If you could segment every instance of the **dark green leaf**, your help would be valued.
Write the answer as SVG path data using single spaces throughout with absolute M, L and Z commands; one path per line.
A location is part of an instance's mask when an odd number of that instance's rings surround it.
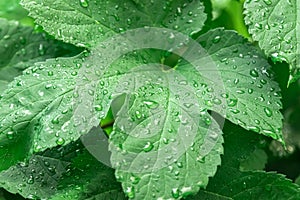
M 21 163 L 8 169 L 8 170 L 0 172 L 0 186 L 1 186 L 12 193 L 18 193 L 27 198 L 37 198 L 41 199 L 45 198 L 54 200 L 67 199 L 71 200 L 76 199 L 80 200 L 87 199 L 98 199 L 102 197 L 106 199 L 110 199 L 114 197 L 119 200 L 125 200 L 125 196 L 121 192 L 121 187 L 114 179 L 114 170 L 110 169 L 99 162 L 88 153 L 81 144 L 77 142 L 66 146 L 67 147 L 48 150 L 38 155 L 32 156 L 28 163 Z
M 222 197 L 221 199 L 252 199 L 299 199 L 300 195 L 300 188 L 282 175 L 274 172 L 253 171 L 243 172 L 239 171 L 239 163 L 245 159 L 247 159 L 261 139 L 257 138 L 256 136 L 246 132 L 239 128 L 235 128 L 234 126 L 227 126 L 224 132 L 225 132 L 224 139 L 225 139 L 224 154 L 221 167 L 218 170 L 216 174 L 210 181 L 205 191 L 202 191 L 194 197 L 188 199 L 202 199 L 202 197 L 207 197 L 207 192 Z M 214 200 L 213 196 L 206 198 L 210 200 Z

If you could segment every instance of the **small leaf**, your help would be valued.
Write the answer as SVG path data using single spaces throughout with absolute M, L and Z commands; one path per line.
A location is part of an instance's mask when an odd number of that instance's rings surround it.
M 245 11 L 245 22 L 249 27 L 249 31 L 255 41 L 258 41 L 259 45 L 274 62 L 280 62 L 287 61 L 290 65 L 290 83 L 297 80 L 299 78 L 300 70 L 300 48 L 299 44 L 300 40 L 299 31 L 300 33 L 299 17 L 300 17 L 298 0 L 256 0 L 258 1 L 249 0 L 244 3 Z

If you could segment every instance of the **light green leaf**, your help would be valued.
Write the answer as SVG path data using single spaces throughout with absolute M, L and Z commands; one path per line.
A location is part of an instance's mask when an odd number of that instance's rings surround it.
M 68 200 L 79 199 L 77 200 L 90 199 L 96 199 L 99 197 L 106 197 L 106 199 L 115 196 L 119 200 L 125 200 L 125 196 L 122 193 L 121 186 L 115 181 L 114 174 L 114 170 L 107 167 L 102 164 L 89 154 L 84 148 L 81 143 L 77 142 L 66 146 L 63 148 L 57 148 L 49 150 L 37 155 L 32 156 L 28 163 L 21 163 L 8 169 L 0 173 L 0 186 L 4 188 L 8 191 L 15 194 L 19 192 L 23 197 L 33 199 L 47 199 L 58 200 L 63 199 Z
M 164 27 L 181 31 L 187 34 L 191 34 L 200 31 L 206 19 L 206 15 L 204 12 L 204 7 L 200 0 L 186 1 L 182 0 L 174 1 L 150 1 L 144 0 L 136 2 L 129 0 L 124 1 L 112 0 L 108 1 L 92 0 L 71 1 L 59 0 L 39 0 L 35 1 L 31 0 L 22 0 L 22 5 L 29 10 L 30 16 L 34 18 L 37 23 L 43 26 L 46 31 L 60 40 L 80 46 L 90 47 L 95 45 L 114 34 L 122 32 L 129 29 L 140 28 L 147 26 Z
M 31 27 L 22 26 L 19 22 L 13 21 L 8 21 L 4 19 L 0 19 L 0 56 L 0 93 L 2 93 L 6 87 L 8 83 L 12 81 L 15 76 L 21 75 L 23 70 L 31 66 L 36 62 L 43 61 L 47 59 L 52 57 L 63 56 L 67 54 L 72 54 L 72 50 L 76 53 L 80 52 L 75 48 L 70 45 L 64 44 L 51 39 L 46 34 L 42 33 L 35 33 Z
M 204 63 L 195 68 L 189 64 L 183 63 L 178 65 L 177 69 L 192 82 L 196 85 L 197 96 L 204 101 L 208 108 L 222 115 L 232 122 L 241 126 L 248 130 L 260 133 L 273 138 L 282 142 L 282 132 L 281 130 L 283 117 L 280 111 L 282 107 L 280 89 L 277 83 L 273 80 L 274 76 L 270 66 L 262 53 L 243 38 L 234 32 L 221 29 L 214 29 L 196 39 L 207 51 L 214 63 Z M 221 80 L 212 73 L 220 75 Z M 209 67 L 214 64 L 217 68 Z M 201 57 L 199 57 L 199 63 L 201 63 Z
M 111 143 L 110 148 L 112 152 L 111 162 L 116 169 L 116 175 L 118 180 L 122 182 L 123 188 L 128 197 L 134 199 L 175 199 L 188 196 L 197 192 L 199 188 L 207 185 L 209 177 L 213 176 L 220 162 L 220 155 L 222 152 L 222 132 L 217 124 L 208 114 L 203 106 L 197 102 L 192 86 L 183 84 L 185 78 L 181 76 L 175 71 L 171 70 L 162 74 L 163 67 L 159 66 L 142 67 L 135 70 L 134 76 L 128 76 L 120 81 L 120 85 L 127 85 L 119 88 L 120 93 L 127 93 L 124 105 L 117 115 L 113 132 L 110 136 Z
M 251 0 L 247 0 L 244 5 L 245 9 L 245 21 L 249 28 L 249 32 L 255 41 L 258 41 L 259 45 L 274 62 L 280 62 L 285 61 L 290 64 L 290 83 L 297 80 L 300 74 L 300 33 L 300 27 L 299 23 L 300 17 L 300 8 L 298 0 Z
M 243 172 L 239 171 L 239 165 L 241 161 L 248 158 L 251 153 L 255 149 L 261 139 L 256 136 L 237 127 L 225 125 L 224 134 L 224 155 L 222 158 L 222 165 L 218 170 L 215 176 L 210 181 L 205 191 L 201 191 L 194 197 L 188 198 L 189 200 L 196 199 L 201 199 L 208 196 L 206 193 L 215 194 L 216 196 L 225 197 L 223 199 L 232 199 L 236 200 L 251 199 L 299 199 L 300 195 L 300 189 L 298 185 L 294 184 L 291 180 L 287 179 L 283 175 L 272 172 L 255 171 Z M 215 198 L 208 198 L 208 200 L 212 200 Z

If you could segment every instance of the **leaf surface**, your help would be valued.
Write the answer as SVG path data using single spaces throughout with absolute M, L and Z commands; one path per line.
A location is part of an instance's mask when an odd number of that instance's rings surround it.
M 290 64 L 290 82 L 296 81 L 300 75 L 300 33 L 300 8 L 299 1 L 295 0 L 285 1 L 287 0 L 260 0 L 256 1 L 252 0 L 247 0 L 244 5 L 245 9 L 245 21 L 249 28 L 249 32 L 255 41 L 258 41 L 259 45 L 274 62 L 280 62 L 285 61 Z
M 115 0 L 107 1 L 102 1 L 98 0 L 94 1 L 82 0 L 83 1 L 49 0 L 40 0 L 36 1 L 28 0 L 21 0 L 22 4 L 29 12 L 31 17 L 35 18 L 36 22 L 44 27 L 47 32 L 59 39 L 76 45 L 89 47 L 94 46 L 114 34 L 122 32 L 126 30 L 137 28 L 142 28 L 146 26 L 157 27 L 164 27 L 181 31 L 187 34 L 191 34 L 200 31 L 206 19 L 206 15 L 204 12 L 204 6 L 199 0 L 187 1 L 182 0 L 176 1 L 148 1 L 144 0 L 136 2 L 130 0 L 122 1 Z M 130 14 L 127 13 L 130 9 Z
M 280 111 L 282 107 L 280 89 L 277 83 L 273 80 L 274 76 L 270 66 L 261 52 L 242 37 L 238 35 L 234 32 L 221 29 L 214 29 L 200 36 L 197 40 L 207 51 L 211 58 L 211 62 L 201 62 L 202 57 L 199 56 L 199 60 L 194 62 L 199 63 L 196 68 L 184 62 L 178 66 L 177 70 L 186 76 L 196 87 L 197 96 L 204 101 L 208 109 L 215 111 L 234 123 L 240 125 L 246 129 L 266 135 L 282 142 L 282 132 L 281 130 L 283 117 Z
M 126 87 L 119 88 L 120 92 L 123 92 L 127 94 L 123 108 L 118 113 L 114 127 L 114 132 L 110 135 L 111 141 L 110 148 L 112 152 L 111 162 L 117 170 L 116 175 L 122 183 L 125 192 L 129 198 L 136 199 L 173 199 L 185 197 L 198 191 L 200 187 L 205 187 L 208 182 L 208 178 L 214 175 L 217 167 L 220 163 L 220 155 L 222 152 L 222 132 L 217 124 L 208 114 L 203 106 L 197 102 L 191 86 L 183 84 L 186 79 L 173 71 L 163 74 L 159 65 L 156 71 L 154 65 L 148 68 L 136 69 L 134 76 L 126 76 Z
M 274 172 L 254 171 L 250 171 L 240 172 L 239 167 L 240 163 L 249 158 L 254 150 L 257 149 L 257 146 L 262 139 L 257 137 L 253 134 L 232 125 L 226 124 L 224 131 L 224 155 L 222 158 L 222 165 L 218 170 L 215 176 L 210 181 L 205 191 L 201 191 L 195 196 L 187 199 L 202 199 L 203 197 L 207 197 L 207 192 L 211 195 L 206 199 L 211 200 L 215 199 L 213 195 L 221 197 L 220 199 L 262 199 L 299 199 L 300 191 L 299 186 L 293 183 L 283 175 Z
M 0 55 L 1 53 L 0 62 L 0 94 L 6 88 L 7 84 L 12 81 L 15 76 L 21 75 L 23 70 L 31 66 L 36 62 L 43 61 L 49 58 L 71 54 L 78 53 L 79 51 L 71 45 L 67 45 L 57 41 L 50 39 L 50 37 L 44 33 L 35 33 L 31 27 L 27 27 L 22 25 L 16 21 L 8 21 L 4 19 L 0 19 Z
M 45 198 L 54 200 L 65 199 L 69 200 L 76 199 L 95 199 L 103 197 L 107 199 L 115 197 L 119 200 L 124 200 L 125 198 L 124 194 L 122 194 L 120 185 L 114 180 L 114 170 L 110 169 L 99 162 L 86 151 L 80 142 L 76 142 L 66 146 L 63 148 L 55 148 L 41 153 L 37 155 L 32 156 L 28 163 L 20 163 L 0 173 L 1 181 L 0 186 L 12 193 L 18 193 L 27 198 Z

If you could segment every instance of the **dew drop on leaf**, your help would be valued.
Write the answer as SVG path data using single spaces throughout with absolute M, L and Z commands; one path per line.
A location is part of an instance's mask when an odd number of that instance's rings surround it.
M 260 131 L 260 128 L 256 126 L 251 126 L 247 128 L 251 131 L 258 132 Z
M 230 99 L 228 103 L 229 108 L 230 107 L 233 107 L 237 105 L 237 101 L 239 100 L 236 99 Z
M 258 72 L 254 69 L 252 69 L 251 71 L 250 69 L 250 74 L 251 76 L 256 78 L 257 77 L 259 76 Z
M 8 131 L 6 134 L 7 138 L 11 140 L 14 138 L 14 132 L 12 131 Z
M 131 199 L 135 198 L 135 192 L 134 187 L 127 187 L 125 191 L 125 194 Z
M 270 117 L 273 115 L 271 109 L 267 108 L 264 108 L 264 111 L 267 116 Z
M 54 75 L 53 71 L 49 71 L 48 74 L 48 76 L 53 76 Z
M 270 0 L 263 0 L 266 5 L 271 5 L 272 3 L 272 1 Z
M 33 184 L 34 183 L 34 179 L 33 176 L 30 176 L 27 181 L 28 184 Z
M 52 122 L 51 120 L 52 124 L 59 124 L 59 117 L 58 116 L 53 119 L 52 118 Z
M 221 39 L 221 37 L 219 36 L 215 36 L 213 40 L 211 41 L 214 43 L 218 43 Z
M 95 108 L 95 111 L 102 111 L 102 106 L 101 105 L 97 105 L 93 108 Z
M 86 0 L 80 0 L 80 4 L 83 8 L 87 8 L 88 6 L 88 1 Z
M 142 102 L 150 109 L 154 109 L 158 107 L 159 105 L 157 102 L 149 100 L 145 101 Z
M 132 183 L 135 184 L 139 183 L 140 179 L 140 178 L 134 175 L 133 175 L 129 178 Z
M 178 197 L 179 199 L 180 193 L 180 192 L 178 188 L 173 188 L 171 192 L 173 198 L 177 199 Z
M 58 138 L 56 141 L 57 145 L 63 145 L 65 142 L 66 141 L 62 138 Z
M 141 119 L 143 115 L 142 115 L 140 111 L 136 111 L 135 114 L 135 115 L 137 119 Z
M 147 142 L 143 148 L 144 153 L 145 152 L 148 152 L 152 150 L 154 146 L 151 142 Z

